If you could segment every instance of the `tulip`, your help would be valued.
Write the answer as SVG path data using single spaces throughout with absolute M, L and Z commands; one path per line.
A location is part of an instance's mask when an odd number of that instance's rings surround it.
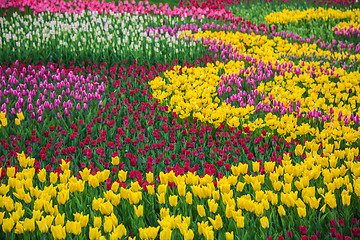
M 143 215 L 143 205 L 139 205 L 138 207 L 134 206 L 134 210 L 137 217 L 142 217 Z
M 336 235 L 337 233 L 335 228 L 330 228 L 330 234 L 332 237 L 336 237 Z
M 63 214 L 58 214 L 55 218 L 55 225 L 64 226 L 65 220 L 65 213 Z
M 199 216 L 201 217 L 205 217 L 206 215 L 205 210 L 203 205 L 197 205 L 197 211 Z
M 221 218 L 219 214 L 215 216 L 215 219 L 209 218 L 208 218 L 209 220 L 212 224 L 215 230 L 218 230 L 222 228 L 223 227 L 223 223 Z
M 87 226 L 89 219 L 89 215 L 85 215 L 85 216 L 79 213 L 74 213 L 74 215 L 75 221 L 80 222 L 80 224 L 82 228 Z
M 127 172 L 126 172 L 122 170 L 120 170 L 118 174 L 118 179 L 119 177 L 120 182 L 125 182 L 127 177 Z
M 26 232 L 33 232 L 35 229 L 35 220 L 34 218 L 30 219 L 29 218 L 25 218 L 23 225 L 23 230 Z
M 14 220 L 11 218 L 5 218 L 4 220 L 3 218 L 2 226 L 3 232 L 8 233 L 12 230 L 15 224 Z
M 269 222 L 267 217 L 265 216 L 261 218 L 260 221 L 262 228 L 267 229 L 265 228 L 269 228 Z
M 187 192 L 186 195 L 186 202 L 188 205 L 192 205 L 193 201 L 192 194 L 189 192 Z
M 65 227 L 64 227 L 61 225 L 57 225 L 55 226 L 51 226 L 51 230 L 53 238 L 56 239 L 64 239 L 66 238 L 66 234 Z
M 175 207 L 177 205 L 178 197 L 177 195 L 173 195 L 169 197 L 169 202 L 172 207 Z
M 167 228 L 163 229 L 160 233 L 160 239 L 163 240 L 170 240 L 172 235 L 172 230 L 170 228 Z
M 108 200 L 107 202 L 100 204 L 100 211 L 102 214 L 109 215 L 113 212 L 113 206 Z
M 67 221 L 66 226 L 66 232 L 69 233 L 76 235 L 80 235 L 81 233 L 81 226 L 80 222 L 74 221 Z
M 95 227 L 94 228 L 90 227 L 89 230 L 89 239 L 91 240 L 95 240 L 100 238 L 101 236 L 101 231 L 100 233 L 99 228 Z
M 355 227 L 351 229 L 351 234 L 355 237 L 359 237 L 360 235 L 360 229 L 357 227 Z

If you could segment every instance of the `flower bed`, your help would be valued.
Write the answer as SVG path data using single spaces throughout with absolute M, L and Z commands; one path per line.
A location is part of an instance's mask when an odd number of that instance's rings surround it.
M 170 9 L 167 5 L 151 6 L 146 3 L 102 3 L 96 2 L 31 1 L 4 3 L 1 7 L 31 7 L 36 15 L 1 17 L 0 62 L 0 237 L 8 239 L 27 238 L 84 239 L 355 239 L 360 236 L 358 207 L 360 194 L 359 115 L 359 43 L 356 37 L 348 37 L 347 32 L 358 24 L 357 10 L 346 2 L 338 9 L 329 5 L 326 9 L 299 10 L 291 19 L 285 19 L 281 12 L 274 12 L 258 25 L 233 14 L 224 7 L 241 8 L 249 3 L 219 1 L 199 3 L 182 1 L 179 8 Z M 328 26 L 321 33 L 315 26 Z M 307 23 L 314 28 L 302 29 Z

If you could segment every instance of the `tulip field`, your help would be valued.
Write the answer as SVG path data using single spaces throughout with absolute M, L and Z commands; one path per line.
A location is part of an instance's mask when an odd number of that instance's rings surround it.
M 278 239 L 360 239 L 360 3 L 350 0 L 182 0 L 175 2 L 71 0 L 1 0 L 0 8 L 0 239 L 220 239 Z

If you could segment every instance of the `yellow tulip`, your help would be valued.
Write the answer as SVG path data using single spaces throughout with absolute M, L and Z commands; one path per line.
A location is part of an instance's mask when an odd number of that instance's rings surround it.
M 4 197 L 3 200 L 4 205 L 7 211 L 10 212 L 14 210 L 14 201 L 9 197 Z
M 194 233 L 192 229 L 189 229 L 189 230 L 185 232 L 184 236 L 184 240 L 193 240 L 194 238 Z
M 348 206 L 350 205 L 351 197 L 351 196 L 348 191 L 344 190 L 343 190 L 341 194 L 342 200 L 342 202 L 344 206 Z
M 122 224 L 118 225 L 113 231 L 113 233 L 116 233 L 116 236 L 121 239 L 123 237 L 127 235 L 127 231 L 124 225 Z
M 134 206 L 134 210 L 137 217 L 143 217 L 143 205 L 139 205 L 138 207 Z
M 27 193 L 24 195 L 24 199 L 23 199 L 26 204 L 29 204 L 32 200 L 29 193 Z
M 265 228 L 269 228 L 269 222 L 267 217 L 265 216 L 260 219 L 260 220 L 262 228 L 267 229 Z
M 21 122 L 20 119 L 16 118 L 15 119 L 15 125 L 18 126 L 19 126 Z
M 88 179 L 90 175 L 91 170 L 87 168 L 83 169 L 83 170 L 79 172 L 81 176 L 81 177 L 84 181 L 88 181 Z
M 96 172 L 98 173 L 95 175 L 98 179 L 99 183 L 103 182 L 109 178 L 110 174 L 110 170 L 106 169 L 100 172 Z
M 106 218 L 104 222 L 103 229 L 104 227 L 104 232 L 107 233 L 111 232 L 113 230 L 114 226 L 113 221 L 112 222 L 111 218 Z
M 4 218 L 5 212 L 0 212 L 0 226 L 2 223 Z
M 147 190 L 150 195 L 154 195 L 155 194 L 155 190 L 154 185 L 147 185 Z
M 317 209 L 319 208 L 319 204 L 321 200 L 321 198 L 317 199 L 315 197 L 311 197 L 309 200 L 310 207 L 313 209 Z
M 28 160 L 25 155 L 23 151 L 22 153 L 17 153 L 17 158 L 19 162 L 19 164 L 22 168 L 26 168 L 28 165 Z
M 142 200 L 142 191 L 134 192 L 130 191 L 129 198 L 130 205 L 131 204 L 137 204 L 141 201 L 139 200 Z
M 91 226 L 89 229 L 89 239 L 92 240 L 96 240 L 100 238 L 101 237 L 101 233 L 97 227 L 92 228 Z
M 237 216 L 235 219 L 236 223 L 238 228 L 244 228 L 244 216 Z
M 57 225 L 55 226 L 51 226 L 51 229 L 52 235 L 55 240 L 60 239 L 64 239 L 66 238 L 66 234 L 65 227 L 61 225 Z
M 41 169 L 37 175 L 38 178 L 41 183 L 42 181 L 42 183 L 46 181 L 47 173 L 46 174 L 46 169 Z
M 197 211 L 199 216 L 201 217 L 205 217 L 206 215 L 205 210 L 203 205 L 197 205 Z
M 165 204 L 165 193 L 161 193 L 160 196 L 158 193 L 157 196 L 159 204 Z
M 256 203 L 254 204 L 255 208 L 255 213 L 257 217 L 259 217 L 263 215 L 264 207 L 262 203 L 256 204 Z
M 167 216 L 169 216 L 169 209 L 167 208 L 161 208 L 160 211 L 160 216 L 162 219 L 166 217 Z
M 65 222 L 65 213 L 63 214 L 58 214 L 55 218 L 55 225 L 58 225 L 63 226 Z
M 57 198 L 58 204 L 63 205 L 69 200 L 69 189 L 65 190 L 64 190 L 60 192 L 58 192 L 58 194 Z
M 8 185 L 4 184 L 1 184 L 0 189 L 0 194 L 2 195 L 6 195 L 8 193 L 9 189 L 10 189 Z
M 301 156 L 302 155 L 304 151 L 304 147 L 302 145 L 298 144 L 295 149 L 295 155 L 297 156 Z
M 15 167 L 8 167 L 7 170 L 7 175 L 9 178 L 13 178 L 15 175 Z
M 44 207 L 45 213 L 51 214 L 51 215 L 53 214 L 55 210 L 53 206 L 52 200 L 50 201 L 44 201 Z
M 74 213 L 75 222 L 76 221 L 80 222 L 81 227 L 83 228 L 87 226 L 89 219 L 89 214 L 85 215 L 84 215 L 81 213 Z
M 328 193 L 325 193 L 325 195 L 324 199 L 326 204 L 330 206 L 329 207 L 333 209 L 337 207 L 336 199 L 334 194 L 330 192 L 326 192 Z
M 178 197 L 177 195 L 173 195 L 169 197 L 169 202 L 172 207 L 175 207 L 177 205 Z
M 119 183 L 115 181 L 115 183 L 114 181 L 111 187 L 111 190 L 115 193 L 118 191 L 119 187 Z
M 42 219 L 38 221 L 36 221 L 37 225 L 38 225 L 38 229 L 39 229 L 41 233 L 45 233 L 49 231 L 48 230 L 50 226 L 50 225 L 47 224 L 46 218 L 42 217 Z
M 217 209 L 218 209 L 218 205 L 214 199 L 209 200 L 211 199 L 208 200 L 208 205 L 211 213 L 216 213 Z
M 160 233 L 160 240 L 171 240 L 172 232 L 172 230 L 168 228 L 163 229 Z
M 81 233 L 81 226 L 80 222 L 74 221 L 67 221 L 66 226 L 66 232 L 69 233 L 76 235 L 80 235 Z
M 33 232 L 35 229 L 35 220 L 34 218 L 30 219 L 29 218 L 25 218 L 23 225 L 23 230 L 26 232 Z
M 118 178 L 120 181 L 121 182 L 125 182 L 127 177 L 127 172 L 126 172 L 122 170 L 120 170 L 118 174 Z
M 166 194 L 167 190 L 167 185 L 165 184 L 160 184 L 157 188 L 157 190 L 158 194 L 162 194 L 162 193 Z
M 50 175 L 50 182 L 51 184 L 55 184 L 57 182 L 58 178 L 58 174 L 53 172 L 51 172 Z
M 4 220 L 3 218 L 2 228 L 3 232 L 7 233 L 11 231 L 13 228 L 15 224 L 14 220 L 11 218 L 5 218 Z
M 149 184 L 153 182 L 154 181 L 154 177 L 152 172 L 148 172 L 147 174 L 146 172 L 146 178 Z
M 215 219 L 213 219 L 209 217 L 208 218 L 209 220 L 212 224 L 215 230 L 218 230 L 222 228 L 223 227 L 223 223 L 222 219 L 219 214 L 215 216 Z
M 94 188 L 97 188 L 99 185 L 99 180 L 96 176 L 90 175 L 89 176 L 88 180 L 89 186 L 90 186 Z
M 187 192 L 186 195 L 186 202 L 188 205 L 192 205 L 193 201 L 192 194 L 189 192 Z
M 14 230 L 15 234 L 23 234 L 24 233 L 23 224 L 19 221 L 18 221 L 15 226 L 15 232 Z
M 94 227 L 96 228 L 100 228 L 102 224 L 102 218 L 100 217 L 94 217 Z
M 234 238 L 234 233 L 232 232 L 226 232 L 225 236 L 226 234 L 226 240 L 233 240 Z
M 2 126 L 6 127 L 8 123 L 6 118 L 1 118 L 3 119 L 0 119 Z
M 116 156 L 112 158 L 112 165 L 119 165 L 120 161 L 119 157 L 117 156 Z
M 24 116 L 22 112 L 18 113 L 17 114 L 17 118 L 21 121 L 25 120 L 24 119 Z
M 113 212 L 113 204 L 112 206 L 111 202 L 108 201 L 103 203 L 100 206 L 100 211 L 102 214 L 109 215 Z
M 8 186 L 11 188 L 15 188 L 18 181 L 15 177 L 11 177 L 13 178 L 8 178 Z
M 157 227 L 140 228 L 139 227 L 140 238 L 143 239 L 155 239 L 157 237 L 159 229 L 160 229 L 160 226 Z
M 180 182 L 177 186 L 177 188 L 179 196 L 183 197 L 184 195 L 185 197 L 186 191 L 186 184 L 184 182 Z
M 297 207 L 297 211 L 300 218 L 302 218 L 306 217 L 306 208 L 304 207 Z
M 44 211 L 38 210 L 33 210 L 33 218 L 36 220 L 40 220 L 42 216 L 43 212 Z

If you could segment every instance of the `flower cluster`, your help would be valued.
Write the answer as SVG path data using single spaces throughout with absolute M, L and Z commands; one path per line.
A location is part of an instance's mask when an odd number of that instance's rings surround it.
M 334 27 L 333 30 L 334 31 L 336 35 L 343 35 L 349 37 L 355 36 L 355 37 L 359 38 L 360 36 L 360 26 L 358 22 L 351 21 L 349 22 L 341 22 Z
M 316 9 L 312 8 L 304 11 L 295 10 L 291 11 L 285 9 L 281 12 L 274 12 L 265 17 L 268 24 L 282 24 L 286 25 L 291 22 L 304 22 L 309 21 L 315 19 L 322 19 L 327 22 L 330 19 L 337 20 L 350 19 L 354 19 L 358 18 L 359 14 L 359 10 L 358 9 L 342 11 L 340 10 L 330 8 L 326 9 L 320 7 Z

